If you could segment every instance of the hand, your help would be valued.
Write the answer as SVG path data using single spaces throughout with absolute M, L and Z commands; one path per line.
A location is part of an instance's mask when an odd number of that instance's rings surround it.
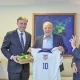
M 26 51 L 29 52 L 31 53 L 31 47 L 28 47 L 30 48 Z
M 18 63 L 17 58 L 19 56 L 14 56 L 11 58 L 15 61 L 14 62 Z
M 61 46 L 59 46 L 58 49 L 62 52 L 64 52 L 64 48 Z
M 73 63 L 72 68 L 73 73 L 77 73 L 78 71 L 75 63 L 74 65 Z
M 73 35 L 72 37 L 69 41 L 71 42 L 71 46 L 73 47 L 74 50 L 76 47 L 76 36 L 74 37 Z

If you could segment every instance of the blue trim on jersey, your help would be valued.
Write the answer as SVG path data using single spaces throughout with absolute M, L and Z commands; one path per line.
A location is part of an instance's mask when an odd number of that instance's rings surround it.
M 51 52 L 52 49 L 42 49 L 37 53 L 44 52 L 52 53 L 52 50 Z

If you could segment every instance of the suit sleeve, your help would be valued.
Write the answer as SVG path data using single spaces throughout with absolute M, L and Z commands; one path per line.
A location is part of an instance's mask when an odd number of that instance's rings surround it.
M 4 40 L 2 44 L 1 50 L 4 56 L 8 59 L 10 59 L 11 55 L 12 56 L 10 52 L 9 51 L 10 45 L 11 43 L 10 38 L 10 34 L 8 32 L 4 38 Z
M 65 45 L 62 37 L 60 37 L 60 47 L 61 45 L 64 49 L 64 53 L 67 53 L 68 51 L 68 49 Z
M 72 55 L 75 57 L 73 58 L 80 59 L 80 48 L 76 48 L 72 51 Z
M 75 62 L 76 65 L 76 59 L 73 57 L 71 65 L 71 68 Z

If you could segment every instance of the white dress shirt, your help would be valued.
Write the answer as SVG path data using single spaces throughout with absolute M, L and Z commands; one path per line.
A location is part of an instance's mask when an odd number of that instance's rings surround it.
M 43 41 L 43 48 L 53 48 L 53 35 L 52 34 L 48 37 L 47 38 L 44 34 Z
M 23 33 L 23 34 L 24 46 L 26 42 L 26 37 L 25 32 L 22 32 L 18 29 L 17 28 L 18 35 L 21 42 L 21 33 Z

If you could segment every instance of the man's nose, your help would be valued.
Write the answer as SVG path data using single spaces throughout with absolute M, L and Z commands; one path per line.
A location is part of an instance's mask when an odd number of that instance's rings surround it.
M 50 30 L 48 28 L 45 30 Z

